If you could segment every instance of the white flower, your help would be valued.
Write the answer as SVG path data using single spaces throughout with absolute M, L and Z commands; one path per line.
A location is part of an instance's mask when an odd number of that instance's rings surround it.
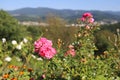
M 16 48 L 19 50 L 21 50 L 22 46 L 21 48 L 21 45 L 17 45 Z
M 6 42 L 6 38 L 2 38 L 2 42 L 5 43 Z
M 12 40 L 12 44 L 15 45 L 17 44 L 17 41 L 16 40 Z
M 44 59 L 41 58 L 37 58 L 38 61 L 42 61 Z
M 23 45 L 23 42 L 20 42 L 20 45 Z
M 23 40 L 24 43 L 27 43 L 28 41 L 25 37 Z
M 34 55 L 31 55 L 35 60 L 36 56 Z
M 5 58 L 5 61 L 10 62 L 12 60 L 11 57 L 9 57 L 9 56 Z

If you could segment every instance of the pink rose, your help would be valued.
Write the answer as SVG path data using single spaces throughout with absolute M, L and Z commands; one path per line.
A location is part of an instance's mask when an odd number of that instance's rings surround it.
M 74 46 L 73 45 L 69 45 L 68 47 L 69 49 L 65 54 L 65 56 L 70 55 L 72 55 L 73 58 L 76 54 L 76 53 L 74 49 Z
M 56 54 L 56 50 L 52 47 L 52 41 L 48 40 L 45 38 L 40 38 L 40 39 L 34 42 L 35 51 L 34 49 L 34 51 L 40 55 L 40 56 L 45 58 L 50 59 Z
M 77 54 L 76 53 L 74 49 L 70 49 L 69 51 L 69 55 L 70 53 L 73 57 Z
M 84 13 L 82 16 L 82 18 L 80 18 L 81 21 L 89 23 L 93 23 L 94 21 L 93 15 L 91 13 L 87 12 L 88 13 Z
M 47 42 L 47 39 L 45 38 L 40 38 L 39 41 L 43 43 L 43 44 Z
M 92 23 L 94 22 L 94 18 L 89 18 L 89 21 L 87 22 Z
M 85 20 L 85 18 L 83 17 L 79 19 L 84 22 Z
M 39 53 L 37 52 L 39 52 L 39 48 L 42 46 L 42 42 L 38 40 L 34 42 L 35 52 Z
M 84 13 L 82 17 L 85 18 L 89 18 L 93 17 L 91 13 L 87 12 L 85 13 Z
M 65 56 L 70 55 L 72 55 L 73 58 L 76 54 L 75 50 L 73 49 L 71 49 L 69 50 L 65 53 Z
M 50 47 L 43 47 L 45 46 L 41 47 L 40 52 L 39 50 L 39 55 L 48 59 L 50 59 L 56 54 L 56 50 L 54 48 Z

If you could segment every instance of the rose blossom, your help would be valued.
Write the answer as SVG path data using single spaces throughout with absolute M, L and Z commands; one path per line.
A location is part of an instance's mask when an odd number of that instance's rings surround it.
M 16 48 L 19 50 L 21 50 L 22 46 L 21 45 L 17 45 Z
M 72 55 L 73 58 L 76 54 L 75 50 L 73 45 L 69 45 L 68 47 L 69 49 L 65 54 L 65 56 L 70 55 L 68 54 Z
M 12 40 L 12 44 L 15 45 L 17 44 L 17 41 L 16 40 Z
M 28 41 L 25 37 L 23 40 L 24 43 L 27 43 Z
M 83 17 L 79 19 L 84 22 L 93 23 L 94 21 L 93 15 L 91 13 L 87 12 L 88 13 L 85 13 L 81 16 Z
M 94 18 L 89 18 L 89 21 L 87 22 L 93 23 L 94 22 Z
M 69 54 L 72 55 L 73 58 L 75 55 L 76 54 L 74 49 L 71 49 L 67 51 L 66 54 L 69 55 Z
M 2 42 L 5 43 L 6 42 L 6 38 L 2 38 Z
M 46 57 L 48 59 L 52 58 L 56 53 L 56 50 L 54 48 L 50 47 L 43 46 L 40 48 L 39 55 L 43 56 L 41 57 Z
M 5 58 L 5 61 L 9 62 L 13 59 L 12 58 L 8 56 L 8 57 Z
M 50 59 L 56 54 L 56 50 L 52 47 L 52 41 L 48 40 L 45 38 L 40 38 L 39 40 L 35 41 L 34 45 L 35 49 L 35 52 L 39 54 L 39 55 L 48 59 Z
M 89 18 L 93 17 L 91 13 L 87 12 L 85 13 L 84 13 L 82 17 L 85 18 Z
M 85 20 L 85 18 L 83 17 L 79 19 L 84 22 Z

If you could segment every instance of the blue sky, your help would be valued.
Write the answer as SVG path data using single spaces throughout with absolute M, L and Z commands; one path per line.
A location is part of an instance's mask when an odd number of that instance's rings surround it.
M 9 10 L 13 10 L 25 7 L 30 7 L 34 8 L 41 7 L 45 7 L 59 9 L 73 9 L 77 10 L 75 9 L 80 10 L 98 10 L 107 11 L 105 10 L 110 11 L 108 10 L 116 11 L 120 11 L 120 0 L 0 0 L 0 9 Z

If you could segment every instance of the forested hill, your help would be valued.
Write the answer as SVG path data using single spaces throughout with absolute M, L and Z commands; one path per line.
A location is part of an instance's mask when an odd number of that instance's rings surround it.
M 115 20 L 120 21 L 120 12 L 106 11 L 102 11 L 92 10 L 88 11 L 84 10 L 78 10 L 64 9 L 59 9 L 45 8 L 40 7 L 38 8 L 23 8 L 15 10 L 8 11 L 8 12 L 19 20 L 22 21 L 27 20 L 31 20 L 36 21 L 40 19 L 44 20 L 48 14 L 53 14 L 61 17 L 67 20 L 72 21 L 70 20 L 75 20 L 77 18 L 81 17 L 81 15 L 85 12 L 91 12 L 94 16 L 94 17 L 97 21 L 106 20 Z

